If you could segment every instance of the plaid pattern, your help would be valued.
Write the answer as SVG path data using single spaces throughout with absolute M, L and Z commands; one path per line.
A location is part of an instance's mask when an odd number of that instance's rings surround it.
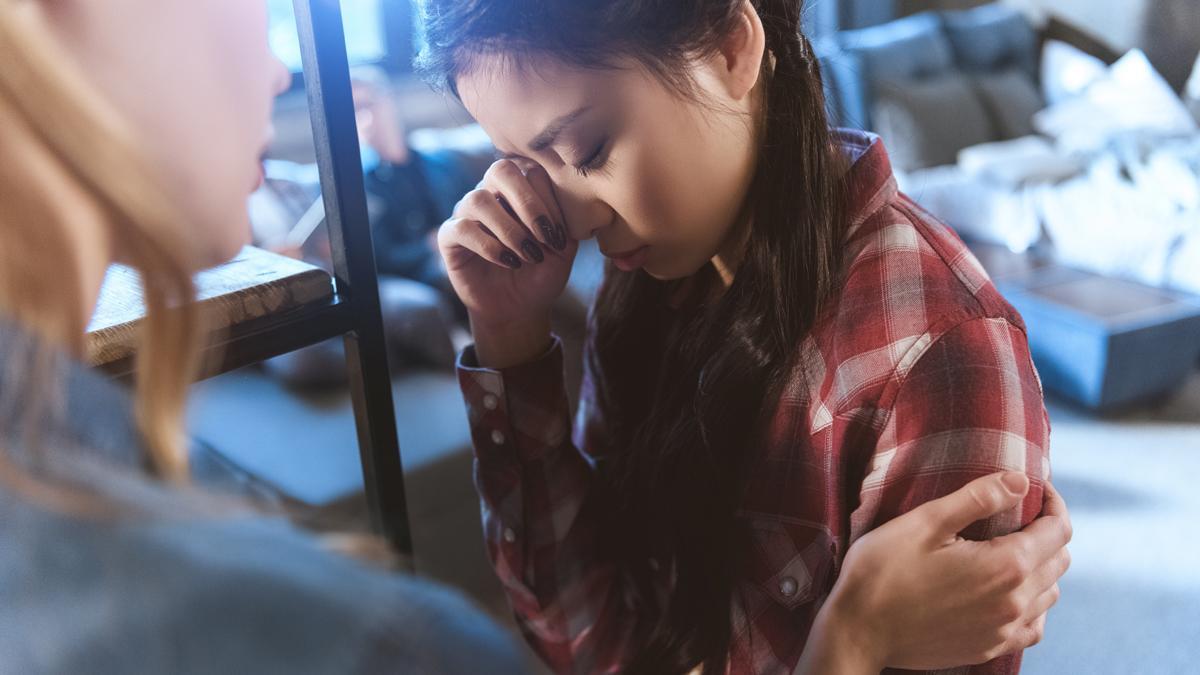
M 885 149 L 874 136 L 842 131 L 841 141 L 855 157 L 850 179 L 856 214 L 848 234 L 844 285 L 799 350 L 796 367 L 771 424 L 740 514 L 754 542 L 735 593 L 730 673 L 788 673 L 796 666 L 818 609 L 831 591 L 847 548 L 864 533 L 926 501 L 942 496 L 978 477 L 1001 469 L 1025 471 L 1033 487 L 1018 509 L 970 527 L 964 536 L 988 539 L 1028 524 L 1040 511 L 1043 479 L 1048 477 L 1048 425 L 1039 381 L 1029 355 L 1022 319 L 1000 296 L 968 249 L 946 228 L 898 192 Z M 563 388 L 561 347 L 557 342 L 542 359 L 501 372 L 474 367 L 471 349 L 464 353 L 459 372 L 477 453 L 476 483 L 481 495 L 487 549 L 528 640 L 555 671 L 565 673 L 619 672 L 636 643 L 636 620 L 614 571 L 596 562 L 593 514 L 605 506 L 588 497 L 594 458 L 604 455 L 593 432 L 599 424 L 586 387 L 573 435 Z M 956 673 L 1016 673 L 1020 654 L 979 666 L 955 669 Z

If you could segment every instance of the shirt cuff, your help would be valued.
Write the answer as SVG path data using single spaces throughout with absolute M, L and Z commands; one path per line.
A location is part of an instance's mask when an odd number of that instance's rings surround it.
M 561 340 L 554 335 L 550 348 L 540 356 L 524 364 L 499 370 L 479 367 L 473 345 L 466 348 L 459 357 L 457 372 L 467 411 L 476 452 L 481 461 L 502 460 L 515 456 L 522 461 L 535 460 L 566 443 L 570 432 L 570 416 L 563 371 L 563 352 Z

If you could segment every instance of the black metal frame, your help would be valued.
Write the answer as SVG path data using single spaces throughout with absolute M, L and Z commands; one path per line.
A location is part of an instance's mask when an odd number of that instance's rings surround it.
M 303 65 L 328 229 L 331 239 L 337 301 L 324 318 L 336 321 L 342 305 L 348 308 L 348 325 L 343 333 L 366 495 L 373 525 L 401 554 L 412 555 L 412 543 L 379 299 L 378 284 L 365 193 L 342 18 L 339 0 L 293 0 L 299 33 Z M 320 311 L 307 321 L 322 321 Z
M 412 76 L 414 59 L 416 55 L 415 18 L 414 0 L 380 0 L 383 38 L 387 52 L 381 59 L 362 62 L 355 65 L 370 66 L 378 66 L 394 77 Z M 303 70 L 293 72 L 292 84 L 288 92 L 300 92 L 306 88 L 306 77 Z

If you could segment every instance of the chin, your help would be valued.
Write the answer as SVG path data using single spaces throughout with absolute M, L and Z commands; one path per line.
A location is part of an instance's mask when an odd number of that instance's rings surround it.
M 248 217 L 244 215 L 237 229 L 220 232 L 223 236 L 209 241 L 208 246 L 204 247 L 205 254 L 202 259 L 197 261 L 201 269 L 206 269 L 220 265 L 230 261 L 242 251 L 245 246 L 251 243 L 250 228 Z M 213 234 L 218 234 L 214 230 Z
M 642 271 L 656 280 L 661 281 L 673 281 L 684 278 L 688 275 L 685 274 L 671 273 L 647 266 L 642 268 Z
M 650 261 L 641 269 L 647 274 L 653 278 L 660 281 L 674 281 L 684 279 L 693 276 L 708 263 L 708 258 L 697 264 L 689 264 L 685 265 L 675 264 L 664 264 L 660 261 Z

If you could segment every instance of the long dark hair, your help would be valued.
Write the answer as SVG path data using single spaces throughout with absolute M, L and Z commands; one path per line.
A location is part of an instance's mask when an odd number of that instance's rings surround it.
M 608 519 L 603 550 L 619 565 L 648 629 L 628 672 L 684 672 L 702 663 L 706 673 L 723 672 L 730 652 L 732 603 L 746 534 L 737 517 L 749 467 L 801 343 L 836 285 L 841 239 L 848 221 L 844 163 L 828 125 L 821 74 L 810 44 L 801 31 L 801 0 L 751 0 L 765 27 L 767 50 L 762 69 L 766 80 L 758 167 L 746 202 L 752 222 L 745 253 L 733 283 L 723 294 L 667 311 L 681 283 L 658 281 L 642 272 L 626 274 L 609 265 L 593 311 L 589 359 L 607 452 L 599 474 Z M 686 67 L 690 58 L 712 54 L 736 26 L 742 0 L 424 0 L 425 49 L 419 64 L 427 75 L 454 90 L 454 79 L 479 55 L 545 54 L 585 68 L 609 68 L 616 56 L 632 57 L 684 96 L 694 93 Z M 659 565 L 666 565 L 673 582 L 665 598 L 651 582 Z

